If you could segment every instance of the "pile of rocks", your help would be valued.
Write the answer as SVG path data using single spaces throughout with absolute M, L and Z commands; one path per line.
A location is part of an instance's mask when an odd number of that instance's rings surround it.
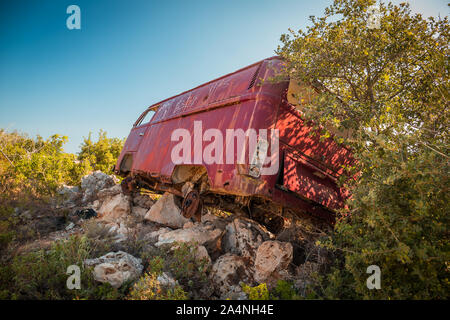
M 83 178 L 81 188 L 77 189 L 67 187 L 60 193 L 67 196 L 68 202 L 73 205 L 77 198 L 80 204 L 97 212 L 96 220 L 109 228 L 111 232 L 118 234 L 117 241 L 123 241 L 132 236 L 137 236 L 149 246 L 159 247 L 177 242 L 194 242 L 198 245 L 197 254 L 211 262 L 210 280 L 216 297 L 222 298 L 241 299 L 245 297 L 240 284 L 256 285 L 265 282 L 269 287 L 276 284 L 277 280 L 291 278 L 294 271 L 293 261 L 293 247 L 291 243 L 278 241 L 265 227 L 250 219 L 229 217 L 225 218 L 208 213 L 202 216 L 201 222 L 194 222 L 185 218 L 181 214 L 179 198 L 169 193 L 165 193 L 155 202 L 146 195 L 127 196 L 122 193 L 114 178 L 99 172 L 95 172 Z M 143 268 L 140 260 L 124 252 L 111 252 L 105 256 L 95 259 L 85 261 L 86 265 L 94 267 L 94 277 L 99 281 L 108 282 L 115 287 L 120 287 L 125 281 L 139 277 Z

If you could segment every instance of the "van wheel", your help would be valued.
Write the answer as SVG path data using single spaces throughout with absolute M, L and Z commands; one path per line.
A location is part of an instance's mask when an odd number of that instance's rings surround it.
M 200 194 L 195 189 L 191 191 L 190 191 L 183 200 L 181 211 L 182 215 L 186 218 L 189 219 L 193 217 L 197 222 L 201 222 L 201 216 L 203 205 L 203 203 L 200 197 Z

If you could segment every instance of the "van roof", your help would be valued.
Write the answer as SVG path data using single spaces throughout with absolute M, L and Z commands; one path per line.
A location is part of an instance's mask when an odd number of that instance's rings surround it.
M 195 90 L 199 88 L 207 85 L 211 83 L 222 79 L 231 75 L 235 74 L 252 67 L 261 63 L 265 61 L 276 59 L 281 59 L 281 57 L 277 56 L 273 56 L 259 61 L 230 73 L 224 75 L 220 77 L 207 82 L 197 86 L 193 88 L 180 93 L 153 104 L 146 108 L 146 110 L 163 103 L 167 101 L 175 98 L 191 91 Z

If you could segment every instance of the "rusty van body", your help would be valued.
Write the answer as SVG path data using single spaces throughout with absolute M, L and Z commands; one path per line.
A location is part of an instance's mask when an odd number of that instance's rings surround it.
M 332 222 L 335 210 L 344 206 L 345 192 L 338 187 L 337 180 L 343 173 L 343 166 L 350 164 L 354 161 L 349 150 L 330 139 L 320 140 L 319 135 L 311 135 L 311 127 L 303 121 L 300 106 L 292 104 L 287 94 L 294 86 L 287 81 L 275 83 L 268 80 L 282 63 L 278 57 L 272 57 L 251 65 L 150 106 L 137 120 L 133 126 L 115 167 L 115 173 L 125 177 L 122 184 L 124 191 L 129 192 L 141 188 L 164 192 L 168 191 L 183 198 L 182 211 L 186 217 L 199 217 L 202 204 L 221 205 L 226 208 L 234 205 L 251 214 L 253 208 L 265 208 L 267 212 L 282 215 L 284 208 L 323 218 Z M 243 146 L 247 163 L 212 163 L 196 156 L 195 151 L 202 153 L 210 142 L 202 140 L 201 136 L 195 137 L 196 125 L 200 124 L 203 133 L 210 129 L 219 130 L 225 138 L 228 130 L 277 129 L 279 134 L 278 151 L 265 146 L 268 154 L 275 152 L 279 161 L 276 170 L 271 174 L 260 174 L 261 164 L 255 166 L 247 156 L 252 153 L 247 139 Z M 192 134 L 191 149 L 184 163 L 173 162 L 173 150 L 180 140 L 173 139 L 173 131 L 183 129 Z M 223 138 L 224 149 L 230 146 L 230 141 Z M 237 143 L 232 146 L 234 154 L 239 152 Z M 269 146 L 274 141 L 267 139 Z

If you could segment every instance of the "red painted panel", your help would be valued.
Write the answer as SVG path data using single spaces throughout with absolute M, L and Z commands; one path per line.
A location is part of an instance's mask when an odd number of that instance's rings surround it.
M 277 126 L 280 130 L 280 140 L 302 153 L 307 159 L 315 164 L 331 171 L 329 173 L 339 177 L 344 171 L 343 166 L 352 164 L 354 160 L 351 155 L 350 151 L 344 147 L 337 144 L 333 139 L 329 138 L 324 140 L 320 140 L 319 134 L 311 135 L 312 128 L 302 120 L 298 111 L 293 107 L 286 104 L 281 104 Z
M 283 184 L 287 189 L 296 193 L 303 197 L 318 203 L 326 207 L 333 209 L 339 209 L 342 205 L 342 199 L 335 183 L 329 178 L 325 176 L 319 177 L 314 174 L 314 170 L 298 160 L 293 154 L 286 152 L 284 162 L 284 177 Z

